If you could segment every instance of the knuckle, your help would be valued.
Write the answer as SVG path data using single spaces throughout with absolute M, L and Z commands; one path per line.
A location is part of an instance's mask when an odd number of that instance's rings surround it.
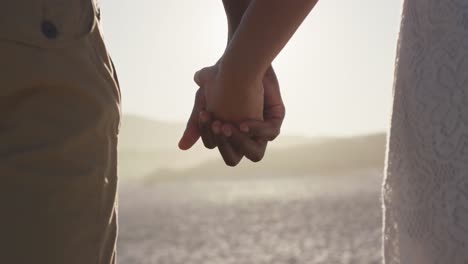
M 230 167 L 236 167 L 239 163 L 239 161 L 228 159 L 226 159 L 224 160 L 226 165 Z
M 275 135 L 280 135 L 281 133 L 281 127 L 279 126 L 277 127 L 276 127 L 274 131 L 275 131 Z
M 198 71 L 194 74 L 193 79 L 193 80 L 197 85 L 202 86 L 202 79 L 203 69 Z
M 216 148 L 216 144 L 213 144 L 215 143 L 209 141 L 205 139 L 202 140 L 205 147 L 209 149 L 213 149 Z
M 281 128 L 277 127 L 278 128 L 275 128 L 270 136 L 269 140 L 272 141 L 274 140 L 279 136 L 281 132 Z
M 202 89 L 203 88 L 199 88 L 199 90 L 198 88 L 195 94 L 196 98 L 199 98 L 203 96 Z
M 212 150 L 212 149 L 216 148 L 216 145 L 212 144 L 205 144 L 205 147 Z
M 253 162 L 256 163 L 261 161 L 263 159 L 264 155 L 264 153 L 256 153 L 252 155 L 248 158 Z

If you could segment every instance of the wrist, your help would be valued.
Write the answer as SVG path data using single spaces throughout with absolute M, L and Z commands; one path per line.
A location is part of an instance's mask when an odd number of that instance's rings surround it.
M 232 56 L 225 54 L 220 59 L 217 64 L 218 66 L 217 81 L 223 89 L 228 90 L 233 90 L 239 93 L 257 92 L 254 89 L 260 89 L 257 84 L 263 80 L 264 73 L 256 72 L 253 68 L 249 67 L 249 60 L 241 60 Z
M 221 88 L 212 95 L 214 100 L 209 100 L 207 106 L 208 111 L 212 112 L 216 118 L 225 121 L 229 121 L 238 123 L 247 120 L 263 120 L 263 112 L 264 98 L 263 91 L 256 93 L 252 93 L 251 90 L 246 93 L 239 92 L 233 89 L 224 89 L 218 86 L 222 84 L 217 84 L 216 87 Z
M 235 70 L 225 63 L 224 57 L 218 61 L 218 71 L 215 78 L 213 88 L 207 98 L 207 106 L 208 110 L 221 120 L 238 122 L 252 119 L 255 120 L 261 120 L 263 116 L 263 88 L 261 80 L 259 81 L 247 81 L 240 75 L 234 73 Z

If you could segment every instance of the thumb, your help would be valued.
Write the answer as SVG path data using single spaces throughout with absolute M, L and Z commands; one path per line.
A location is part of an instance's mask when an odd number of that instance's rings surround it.
M 178 144 L 179 149 L 183 150 L 187 150 L 191 148 L 198 140 L 200 138 L 200 134 L 197 125 L 193 125 L 189 120 L 189 123 L 182 136 Z
M 199 113 L 204 107 L 204 92 L 202 88 L 199 88 L 196 93 L 194 105 L 185 130 L 178 144 L 179 148 L 182 150 L 188 150 L 197 142 L 200 137 L 200 131 L 198 125 L 198 119 Z

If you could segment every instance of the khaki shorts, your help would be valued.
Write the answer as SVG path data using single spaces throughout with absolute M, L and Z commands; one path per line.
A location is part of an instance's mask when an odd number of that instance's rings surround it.
M 115 248 L 117 229 L 116 217 L 117 161 L 116 147 L 120 116 L 120 94 L 113 66 L 103 42 L 96 7 L 92 0 L 0 0 L 0 263 L 27 264 L 104 264 L 115 263 Z

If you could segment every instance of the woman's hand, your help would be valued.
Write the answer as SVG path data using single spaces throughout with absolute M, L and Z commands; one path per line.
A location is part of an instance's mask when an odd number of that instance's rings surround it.
M 223 74 L 221 68 L 217 64 L 203 69 L 196 73 L 194 79 L 197 84 L 204 89 L 206 105 L 206 110 L 212 114 L 215 118 L 226 122 L 237 123 L 248 120 L 263 120 L 264 92 L 262 81 L 263 76 L 259 77 L 258 80 L 251 80 L 246 87 L 235 87 L 237 82 L 234 80 L 229 80 L 230 76 Z

